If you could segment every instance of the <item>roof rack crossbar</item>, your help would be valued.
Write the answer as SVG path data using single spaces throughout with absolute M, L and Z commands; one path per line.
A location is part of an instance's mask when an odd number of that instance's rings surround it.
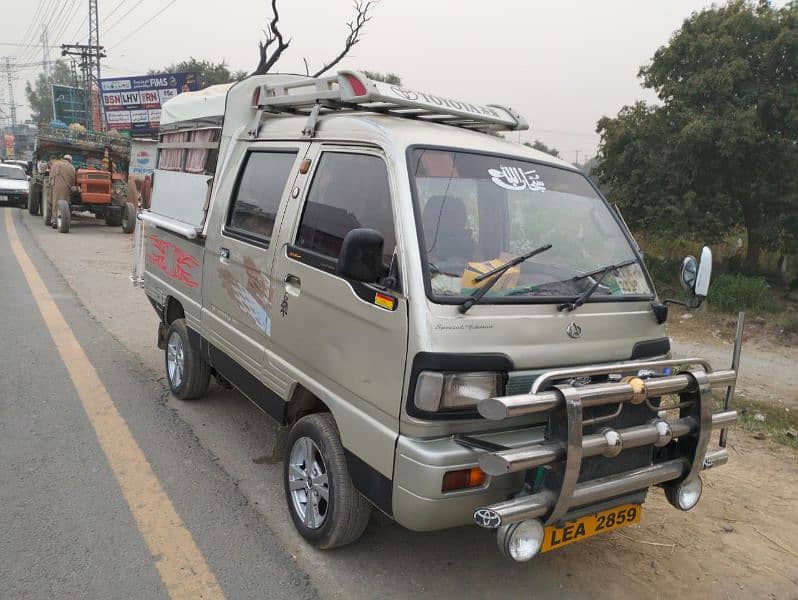
M 317 114 L 328 114 L 334 111 L 366 111 L 431 122 L 437 122 L 479 131 L 520 130 L 528 129 L 528 123 L 521 115 L 507 107 L 499 105 L 478 105 L 409 89 L 369 79 L 362 73 L 355 71 L 339 71 L 336 75 L 318 78 L 310 78 L 273 85 L 266 84 L 261 86 L 254 95 L 254 108 L 269 113 L 280 113 L 309 114 L 318 105 Z

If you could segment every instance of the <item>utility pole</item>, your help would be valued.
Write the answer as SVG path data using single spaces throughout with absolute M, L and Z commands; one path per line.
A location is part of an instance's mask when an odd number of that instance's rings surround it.
M 51 66 L 50 62 L 49 39 L 47 27 L 47 23 L 42 23 L 42 30 L 41 39 L 43 54 L 43 68 L 45 76 L 48 81 L 51 79 Z
M 14 139 L 14 154 L 16 157 L 17 139 L 17 118 L 13 84 L 16 78 L 14 71 L 14 66 L 10 57 L 5 58 L 6 75 L 7 79 L 12 132 Z
M 101 58 L 106 57 L 100 44 L 99 35 L 99 23 L 98 0 L 89 0 L 89 33 L 88 44 L 93 51 L 92 57 L 96 71 L 97 107 L 100 123 L 100 130 L 105 131 L 105 116 L 102 103 L 101 82 Z

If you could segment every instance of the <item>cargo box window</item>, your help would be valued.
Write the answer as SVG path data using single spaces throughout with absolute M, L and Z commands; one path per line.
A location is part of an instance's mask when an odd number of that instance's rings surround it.
M 357 228 L 370 228 L 380 232 L 385 240 L 383 262 L 387 273 L 395 247 L 395 236 L 391 206 L 389 182 L 386 166 L 383 160 L 373 155 L 328 152 L 323 154 L 313 180 L 298 232 L 296 245 L 334 259 L 338 258 L 343 240 L 348 232 Z
M 247 157 L 240 176 L 227 222 L 226 233 L 237 234 L 256 242 L 268 242 L 271 237 L 281 200 L 296 156 L 296 152 L 252 152 Z
M 161 134 L 158 164 L 158 169 L 204 175 L 214 175 L 218 158 L 218 147 L 221 130 L 217 128 L 206 128 L 208 129 L 187 130 Z

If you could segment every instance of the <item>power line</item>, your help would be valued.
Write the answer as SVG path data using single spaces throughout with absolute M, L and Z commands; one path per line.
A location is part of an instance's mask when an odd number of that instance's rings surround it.
M 33 21 L 31 25 L 30 33 L 23 38 L 23 42 L 26 42 L 26 47 L 17 54 L 18 60 L 29 60 L 35 54 L 36 49 L 32 47 L 36 40 L 35 33 L 42 23 L 46 23 L 49 27 L 52 23 L 52 12 L 57 5 L 58 0 L 42 0 L 43 7 L 45 2 L 49 2 L 42 11 L 38 19 Z M 48 14 L 51 14 L 50 18 L 45 21 Z
M 109 31 L 115 27 L 121 22 L 132 12 L 139 6 L 143 3 L 144 0 L 139 0 L 133 6 L 118 19 L 112 24 L 104 29 L 103 33 L 104 37 Z
M 41 13 L 46 0 L 40 0 L 32 19 L 27 28 L 21 39 L 23 42 L 21 46 L 27 45 L 24 42 L 29 35 L 35 30 L 35 26 L 38 20 Z
M 110 50 L 117 47 L 125 41 L 134 35 L 154 20 L 174 4 L 178 1 L 176 0 L 171 0 L 167 5 L 138 27 L 125 36 L 115 44 L 108 49 Z
M 119 9 L 122 5 L 126 3 L 128 0 L 120 0 L 120 2 L 101 20 L 105 21 L 109 20 Z

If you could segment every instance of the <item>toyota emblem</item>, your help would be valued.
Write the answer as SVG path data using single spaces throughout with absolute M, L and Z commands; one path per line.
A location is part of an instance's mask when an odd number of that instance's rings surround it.
M 498 528 L 501 524 L 501 519 L 500 515 L 491 509 L 482 508 L 475 511 L 473 517 L 477 524 L 485 528 L 489 528 L 493 529 Z
M 567 334 L 570 338 L 575 339 L 581 337 L 582 333 L 582 327 L 575 322 L 570 322 L 566 329 Z

